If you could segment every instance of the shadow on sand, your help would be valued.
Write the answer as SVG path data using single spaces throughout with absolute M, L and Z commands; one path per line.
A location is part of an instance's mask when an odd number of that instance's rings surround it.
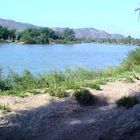
M 64 99 L 63 101 L 57 102 L 59 101 L 54 101 L 48 105 L 41 106 L 35 109 L 31 109 L 8 114 L 3 118 L 1 118 L 0 135 L 0 140 L 112 140 L 112 138 L 115 140 L 123 140 L 127 138 L 128 140 L 135 137 L 136 132 L 139 132 L 136 138 L 139 138 L 140 132 L 140 120 L 137 119 L 136 121 L 137 125 L 133 124 L 131 128 L 136 127 L 131 131 L 125 131 L 132 125 L 127 122 L 130 122 L 132 118 L 132 114 L 134 114 L 134 109 L 138 111 L 133 117 L 135 120 L 135 115 L 140 119 L 140 105 L 136 105 L 136 107 L 127 110 L 120 108 L 122 109 L 117 108 L 112 105 L 91 106 L 81 107 L 75 103 L 68 99 Z M 129 116 L 127 115 L 131 115 L 131 119 Z M 127 127 L 124 130 L 123 127 Z

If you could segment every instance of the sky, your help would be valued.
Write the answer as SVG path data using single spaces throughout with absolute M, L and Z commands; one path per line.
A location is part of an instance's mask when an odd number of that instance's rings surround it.
M 140 7 L 140 0 L 0 0 L 0 18 L 9 19 L 11 19 L 20 22 L 24 22 L 47 27 L 62 27 L 77 28 L 92 27 L 97 29 L 104 30 L 110 33 L 118 33 L 126 36 L 131 35 L 131 36 L 140 38 L 140 22 L 138 22 L 138 14 L 133 11 L 138 7 Z

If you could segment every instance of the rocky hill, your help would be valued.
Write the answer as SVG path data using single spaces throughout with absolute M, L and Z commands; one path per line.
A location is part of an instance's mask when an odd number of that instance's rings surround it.
M 124 36 L 119 34 L 112 34 L 107 32 L 103 30 L 99 30 L 94 28 L 79 28 L 77 29 L 73 29 L 77 38 L 104 38 L 119 39 L 124 38 Z M 61 28 L 57 27 L 58 28 L 54 28 L 52 29 L 58 32 L 63 32 L 65 28 Z
M 102 30 L 98 30 L 94 28 L 80 28 L 78 29 L 74 29 L 75 34 L 77 38 L 109 38 L 113 39 L 111 38 L 119 39 L 125 37 L 119 34 L 111 34 L 107 32 Z M 28 28 L 39 28 L 39 26 L 33 25 L 31 24 L 18 22 L 11 20 L 4 19 L 0 18 L 0 25 L 6 27 L 10 29 L 15 29 L 19 31 L 21 31 Z M 60 32 L 64 31 L 65 28 L 60 28 L 56 27 L 58 28 L 51 28 L 54 30 L 58 32 Z
M 119 39 L 120 39 L 124 37 L 125 36 L 123 36 L 119 34 L 111 34 L 107 32 L 102 30 L 98 30 L 94 28 L 82 28 L 80 29 L 76 29 L 74 30 L 75 32 L 76 37 L 79 38 L 84 38 L 82 37 L 91 38 L 111 38 L 114 39 L 112 38 Z
M 19 31 L 21 31 L 28 28 L 35 28 L 39 27 L 31 24 L 25 23 L 17 22 L 13 20 L 9 20 L 0 18 L 0 25 L 4 27 L 7 27 L 9 29 L 15 29 Z

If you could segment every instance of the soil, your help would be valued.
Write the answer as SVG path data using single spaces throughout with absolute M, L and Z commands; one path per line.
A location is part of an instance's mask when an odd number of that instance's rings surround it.
M 77 102 L 72 96 L 64 98 L 53 97 L 47 94 L 31 95 L 25 98 L 13 96 L 0 96 L 0 104 L 7 104 L 11 108 L 11 112 L 6 113 L 0 112 L 0 140 L 63 140 L 140 140 L 140 103 L 128 109 L 123 108 L 119 108 L 115 105 L 116 100 L 124 96 L 135 95 L 140 99 L 140 80 L 137 80 L 133 83 L 119 82 L 121 81 L 107 83 L 106 85 L 102 85 L 100 90 L 89 89 L 93 94 L 99 97 L 100 99 L 96 105 L 86 106 L 80 106 Z

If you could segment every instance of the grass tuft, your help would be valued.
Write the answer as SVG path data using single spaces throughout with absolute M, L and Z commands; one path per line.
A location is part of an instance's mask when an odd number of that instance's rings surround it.
M 90 83 L 89 83 L 85 86 L 87 87 L 98 90 L 100 90 L 100 85 L 98 83 L 94 82 Z
M 128 108 L 132 107 L 137 104 L 139 104 L 139 101 L 137 97 L 135 96 L 131 96 L 127 97 L 125 96 L 116 101 L 117 106 L 119 107 L 123 107 Z
M 2 112 L 5 113 L 11 112 L 11 110 L 9 106 L 5 104 L 1 105 L 0 106 L 0 110 L 4 111 Z

